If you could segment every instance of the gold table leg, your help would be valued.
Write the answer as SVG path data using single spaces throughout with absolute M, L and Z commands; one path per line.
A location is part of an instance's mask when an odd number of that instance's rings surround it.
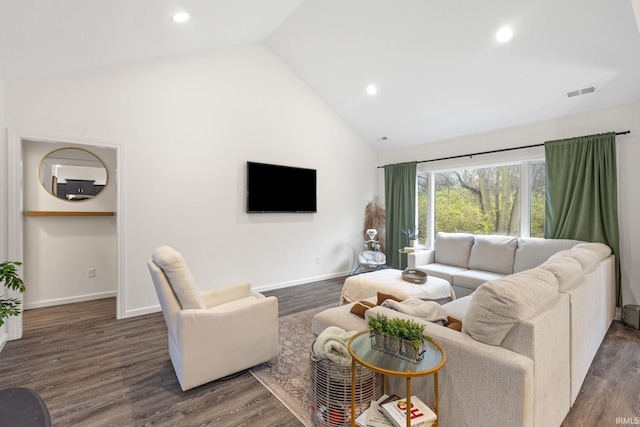
M 439 423 L 438 401 L 438 372 L 434 372 L 434 412 L 436 415 L 436 422 L 434 423 L 434 427 L 438 427 Z
M 411 427 L 411 377 L 407 377 L 406 380 L 406 401 L 407 405 L 406 412 L 406 427 Z

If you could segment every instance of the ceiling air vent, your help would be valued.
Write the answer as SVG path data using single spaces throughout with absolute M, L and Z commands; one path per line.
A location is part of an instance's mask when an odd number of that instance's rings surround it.
M 597 92 L 597 87 L 594 85 L 583 88 L 569 91 L 565 93 L 566 97 L 568 98 L 572 98 L 578 96 Z

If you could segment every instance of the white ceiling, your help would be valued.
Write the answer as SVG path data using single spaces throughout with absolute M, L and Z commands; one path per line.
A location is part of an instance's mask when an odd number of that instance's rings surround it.
M 6 0 L 0 0 L 0 76 L 6 81 L 47 74 L 261 41 L 273 49 L 306 83 L 358 133 L 381 151 L 640 101 L 640 32 L 631 3 L 640 14 L 640 0 L 440 0 Z M 513 40 L 505 45 L 495 41 L 494 34 L 503 25 L 513 26 Z M 564 92 L 596 84 L 598 92 L 568 99 Z M 178 25 L 169 20 L 172 13 L 182 9 L 192 14 L 191 22 Z M 379 92 L 373 97 L 364 92 L 368 84 L 375 84 Z

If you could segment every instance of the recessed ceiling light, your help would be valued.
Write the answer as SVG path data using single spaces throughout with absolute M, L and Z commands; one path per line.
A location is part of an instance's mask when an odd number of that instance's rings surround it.
M 496 40 L 502 43 L 504 43 L 512 39 L 513 35 L 513 32 L 511 28 L 507 27 L 503 27 L 497 32 L 496 36 Z
M 369 95 L 375 95 L 377 92 L 377 87 L 371 84 L 372 85 L 367 86 L 366 91 Z
M 173 15 L 172 20 L 177 23 L 181 23 L 185 22 L 189 20 L 190 16 L 187 12 L 180 12 Z

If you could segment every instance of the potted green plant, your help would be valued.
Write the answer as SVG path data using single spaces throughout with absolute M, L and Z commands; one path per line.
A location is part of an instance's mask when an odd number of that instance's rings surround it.
M 22 293 L 26 290 L 23 281 L 19 276 L 17 268 L 23 264 L 16 261 L 6 261 L 1 263 L 0 264 L 0 284 L 12 290 L 16 290 Z M 0 298 L 0 326 L 4 325 L 5 318 L 12 316 L 16 316 L 20 314 L 20 300 L 13 298 Z
M 414 247 L 415 247 L 416 243 L 420 236 L 420 233 L 418 228 L 414 229 L 409 228 L 405 229 L 401 229 L 401 233 L 409 240 L 409 246 Z
M 413 321 L 397 318 L 390 319 L 384 315 L 379 314 L 374 316 L 370 316 L 368 320 L 372 348 L 397 356 L 403 359 L 416 363 L 422 360 L 426 347 L 424 343 L 425 339 L 430 341 L 431 337 L 424 335 L 424 325 Z

